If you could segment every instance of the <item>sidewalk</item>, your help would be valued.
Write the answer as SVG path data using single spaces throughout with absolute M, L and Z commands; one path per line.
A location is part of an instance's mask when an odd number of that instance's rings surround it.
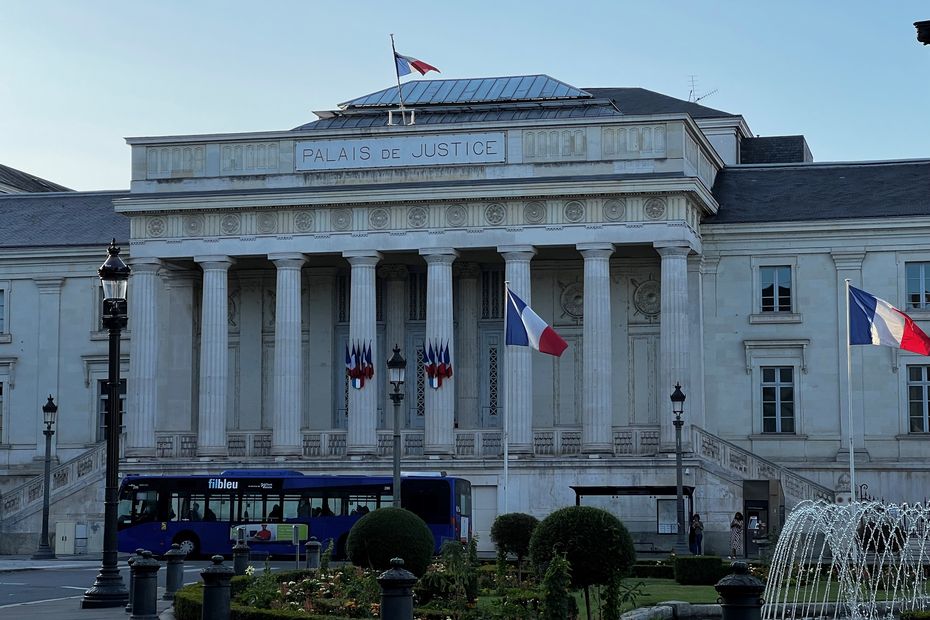
M 44 601 L 39 601 L 8 606 L 0 606 L 0 616 L 5 620 L 95 620 L 116 619 L 127 620 L 129 616 L 123 607 L 104 609 L 80 609 L 81 593 L 72 596 Z M 165 590 L 159 587 L 157 609 L 160 620 L 174 620 L 172 602 L 160 600 Z
M 100 556 L 67 556 L 52 560 L 34 560 L 27 556 L 2 555 L 0 558 L 0 573 L 16 571 L 50 569 L 75 568 L 85 568 L 101 561 Z M 125 559 L 121 558 L 121 564 Z

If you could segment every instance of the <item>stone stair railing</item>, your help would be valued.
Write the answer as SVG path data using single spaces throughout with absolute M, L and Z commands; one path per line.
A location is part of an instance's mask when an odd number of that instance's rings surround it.
M 50 476 L 50 502 L 54 503 L 57 498 L 65 497 L 86 486 L 102 480 L 104 476 L 106 465 L 106 442 L 101 442 L 74 458 L 51 469 Z M 44 488 L 44 475 L 38 475 L 23 484 L 4 493 L 0 499 L 0 529 L 4 529 L 37 511 L 42 509 Z
M 796 501 L 822 499 L 832 503 L 834 499 L 834 491 L 807 478 L 787 468 L 766 459 L 710 433 L 702 428 L 692 425 L 692 440 L 695 454 L 702 459 L 717 465 L 741 479 L 762 480 L 779 479 L 786 495 Z

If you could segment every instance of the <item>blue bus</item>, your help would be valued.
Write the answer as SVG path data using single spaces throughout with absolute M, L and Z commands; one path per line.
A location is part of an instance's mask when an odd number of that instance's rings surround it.
M 372 510 L 393 505 L 393 479 L 388 476 L 339 476 L 309 475 L 287 470 L 229 470 L 216 475 L 166 476 L 129 476 L 124 479 L 119 492 L 118 533 L 119 551 L 131 553 L 140 547 L 161 555 L 177 542 L 189 557 L 231 553 L 232 545 L 241 535 L 254 551 L 275 555 L 294 555 L 293 538 L 294 530 L 302 543 L 313 535 L 326 547 L 331 540 L 334 545 L 334 559 L 345 559 L 345 541 L 352 524 Z M 448 540 L 468 541 L 471 537 L 471 487 L 469 481 L 443 475 L 404 475 L 401 484 L 401 505 L 424 519 L 433 534 L 437 551 Z

